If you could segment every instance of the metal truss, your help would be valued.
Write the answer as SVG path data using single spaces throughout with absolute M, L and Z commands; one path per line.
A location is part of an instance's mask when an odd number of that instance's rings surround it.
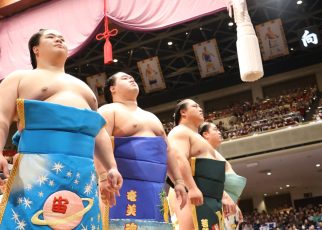
M 69 59 L 66 68 L 67 72 L 83 80 L 87 77 L 102 72 L 106 72 L 108 76 L 116 72 L 121 71 L 131 74 L 142 87 L 139 71 L 137 66 L 137 62 L 151 57 L 158 56 L 167 88 L 163 91 L 147 95 L 141 89 L 140 98 L 142 102 L 151 99 L 151 95 L 155 98 L 154 102 L 142 103 L 148 106 L 161 103 L 200 92 L 205 92 L 216 88 L 206 86 L 212 84 L 222 87 L 240 83 L 236 47 L 236 26 L 229 27 L 227 23 L 231 21 L 227 12 L 223 11 L 219 13 L 205 17 L 173 27 L 158 31 L 146 32 L 139 32 L 120 29 L 118 35 L 110 38 L 113 48 L 113 57 L 119 61 L 108 66 L 103 64 L 103 42 L 94 40 L 77 55 Z M 267 76 L 282 70 L 280 65 L 287 65 L 285 70 L 298 67 L 302 59 L 307 60 L 302 64 L 308 64 L 322 61 L 322 57 L 308 62 L 307 58 L 318 56 L 322 48 L 304 51 L 300 49 L 298 30 L 308 26 L 315 25 L 322 29 L 322 1 L 316 0 L 303 0 L 303 5 L 297 5 L 296 0 L 248 0 L 249 12 L 254 25 L 262 23 L 272 19 L 281 18 L 288 45 L 291 50 L 290 55 L 275 59 L 264 63 L 264 68 Z M 225 70 L 225 73 L 212 77 L 201 79 L 192 45 L 197 43 L 212 39 L 216 38 Z M 177 93 L 176 97 L 168 97 L 172 93 Z M 173 41 L 173 45 L 169 46 L 168 41 Z

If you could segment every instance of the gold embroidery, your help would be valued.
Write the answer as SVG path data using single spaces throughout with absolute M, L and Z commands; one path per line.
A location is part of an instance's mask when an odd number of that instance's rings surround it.
M 209 230 L 209 226 L 208 219 L 201 219 L 201 222 L 202 230 Z
M 127 200 L 131 201 L 132 202 L 136 202 L 137 200 L 137 192 L 133 190 L 131 190 L 127 192 Z
M 20 99 L 20 98 L 16 100 L 17 107 L 17 111 L 19 119 L 19 130 L 21 130 L 25 128 L 25 120 L 24 103 L 24 99 Z
M 138 228 L 137 224 L 133 223 L 129 223 L 125 224 L 125 225 L 124 229 L 127 230 L 137 230 Z
M 2 200 L 0 204 L 0 224 L 1 224 L 4 213 L 9 197 L 11 190 L 12 185 L 17 174 L 19 170 L 19 166 L 22 158 L 23 156 L 23 154 L 19 154 L 18 157 L 15 162 L 10 175 L 6 184 L 5 191 L 3 195 Z
M 136 204 L 129 204 L 127 205 L 126 216 L 136 216 Z
M 62 219 L 48 220 L 43 220 L 39 219 L 39 217 L 44 211 L 45 210 L 41 210 L 37 212 L 32 216 L 31 221 L 33 224 L 40 225 L 50 225 L 63 224 L 67 223 L 71 221 L 75 221 L 76 220 L 80 218 L 78 217 L 83 217 L 83 215 L 89 211 L 92 208 L 94 200 L 90 198 L 82 198 L 83 201 L 87 201 L 89 202 L 87 206 L 88 207 L 86 207 L 80 211 L 74 214 L 69 216 Z

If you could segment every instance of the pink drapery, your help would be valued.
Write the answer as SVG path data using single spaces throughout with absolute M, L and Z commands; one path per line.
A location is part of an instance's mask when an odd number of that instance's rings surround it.
M 119 24 L 124 28 L 131 30 L 137 30 L 150 31 L 164 28 L 185 22 L 199 17 L 217 12 L 217 11 L 225 9 L 227 5 L 228 0 L 109 0 L 108 7 L 109 5 L 108 16 Z
M 61 32 L 67 41 L 69 49 L 69 55 L 72 55 L 79 51 L 94 34 L 99 24 L 103 18 L 103 0 L 56 0 L 41 5 L 24 12 L 0 21 L 0 80 L 13 71 L 19 69 L 31 69 L 27 44 L 30 36 L 41 28 L 48 28 L 55 29 Z M 108 16 L 121 26 L 130 30 L 138 30 L 147 31 L 160 29 L 168 27 L 225 9 L 227 0 L 108 0 Z

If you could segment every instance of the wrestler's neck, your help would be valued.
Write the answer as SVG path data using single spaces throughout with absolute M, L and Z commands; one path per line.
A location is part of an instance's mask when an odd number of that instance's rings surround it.
M 118 103 L 123 105 L 127 107 L 128 108 L 133 109 L 137 109 L 138 105 L 137 106 L 137 102 L 136 100 L 127 98 L 128 99 L 120 98 L 116 98 L 112 101 L 115 103 Z
M 62 60 L 62 61 L 57 60 L 57 61 L 38 60 L 37 60 L 37 69 L 46 70 L 54 72 L 65 72 L 65 67 L 64 69 L 65 61 Z
M 193 131 L 198 133 L 198 130 L 199 124 L 183 119 L 182 121 L 181 119 L 180 125 L 182 125 L 192 130 Z

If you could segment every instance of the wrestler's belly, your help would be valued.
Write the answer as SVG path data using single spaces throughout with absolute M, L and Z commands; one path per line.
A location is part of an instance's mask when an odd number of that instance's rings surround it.
M 67 91 L 62 91 L 51 96 L 44 101 L 49 102 L 66 106 L 69 106 L 77 108 L 90 108 L 89 104 L 85 98 L 84 97 L 84 96 L 77 92 Z
M 116 130 L 113 132 L 113 136 L 118 137 L 153 137 L 162 136 L 162 130 L 155 130 L 143 128 L 139 126 L 140 127 L 132 127 L 129 125 L 123 124 L 122 130 Z

